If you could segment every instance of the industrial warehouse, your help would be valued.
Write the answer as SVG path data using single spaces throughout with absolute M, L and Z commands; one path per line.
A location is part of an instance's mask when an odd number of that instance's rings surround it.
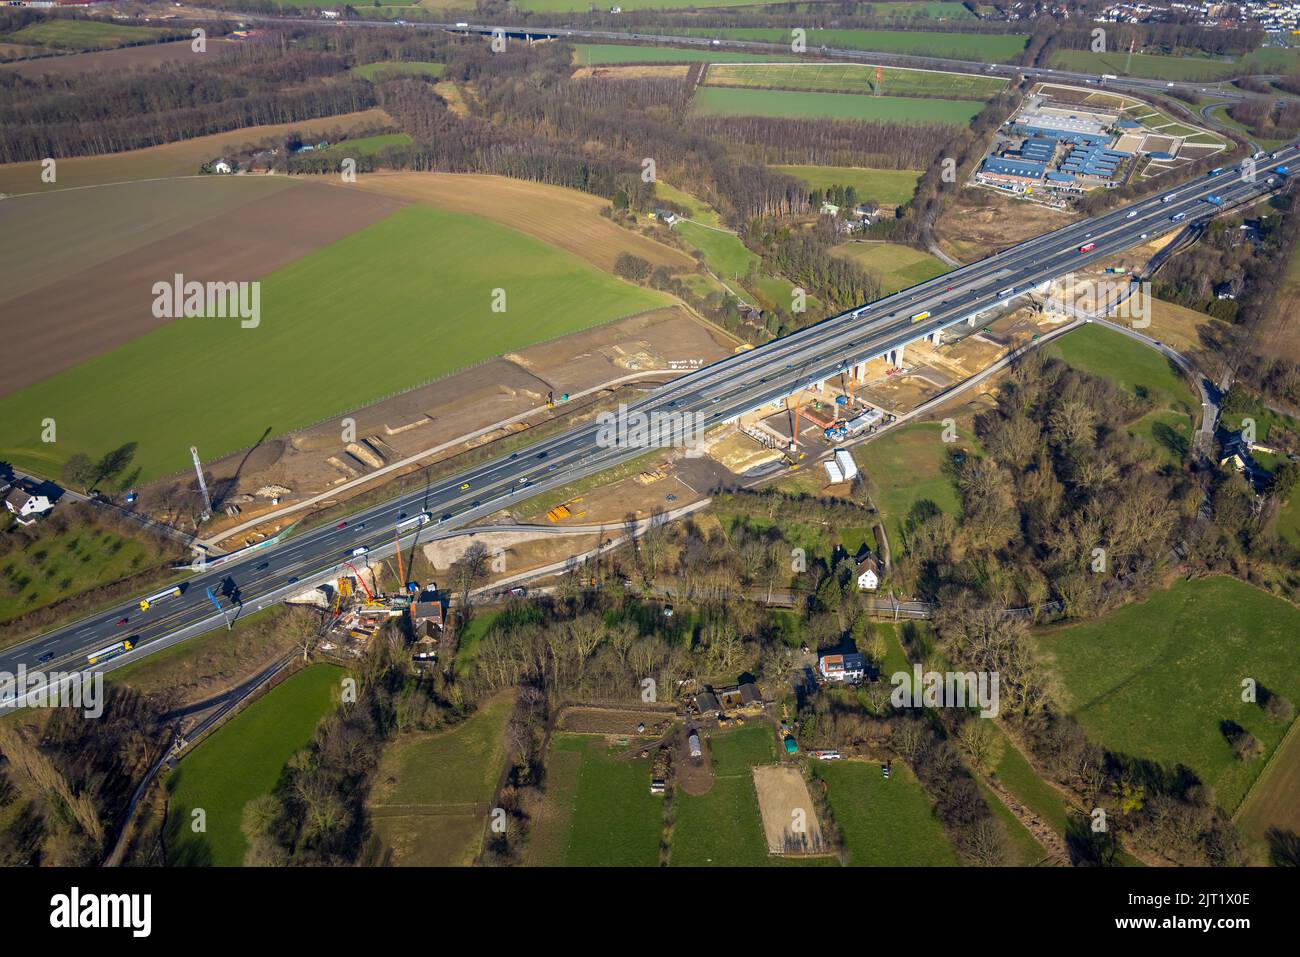
M 1120 108 L 1125 99 L 1078 88 L 1044 86 L 1004 123 L 989 152 L 974 175 L 973 183 L 1022 196 L 1043 196 L 1058 206 L 1068 196 L 1122 185 L 1136 175 L 1154 176 L 1172 166 L 1195 160 L 1219 149 L 1173 133 L 1173 120 L 1137 101 Z M 1179 126 L 1183 133 L 1197 135 L 1194 128 Z M 1095 97 L 1102 97 L 1096 106 L 1089 102 Z

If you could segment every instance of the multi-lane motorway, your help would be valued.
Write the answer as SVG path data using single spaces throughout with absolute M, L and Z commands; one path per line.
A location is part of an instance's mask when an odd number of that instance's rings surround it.
M 1185 184 L 1126 207 L 1055 230 L 973 264 L 679 377 L 629 406 L 629 411 L 693 416 L 711 427 L 783 398 L 813 383 L 828 380 L 855 364 L 884 355 L 985 310 L 997 308 L 1034 287 L 1159 235 L 1211 218 L 1220 210 L 1204 199 L 1214 193 L 1230 206 L 1269 192 L 1282 182 L 1273 169 L 1300 162 L 1300 152 L 1290 145 L 1259 161 L 1254 182 L 1245 181 L 1238 167 Z M 142 613 L 135 600 L 0 652 L 0 674 L 13 674 L 19 667 L 47 671 L 86 668 L 87 654 L 129 637 L 136 647 L 104 667 L 112 667 L 224 624 L 206 592 L 221 595 L 229 582 L 237 586 L 242 604 L 237 608 L 223 597 L 226 614 L 247 614 L 335 574 L 346 560 L 360 564 L 393 548 L 396 524 L 427 510 L 434 520 L 403 537 L 404 544 L 447 535 L 499 509 L 643 454 L 645 448 L 607 443 L 598 424 L 592 422 L 357 513 L 343 525 L 311 529 L 188 576 L 180 596 L 167 598 Z M 12 706 L 11 688 L 0 687 L 0 702 Z
M 760 54 L 789 54 L 792 58 L 807 57 L 831 58 L 875 65 L 892 65 L 953 72 L 981 73 L 1010 79 L 1020 75 L 1045 80 L 1108 86 L 1148 92 L 1178 88 L 1190 91 L 1215 86 L 1213 81 L 1164 81 L 1129 76 L 1108 78 L 1102 75 L 1048 68 L 964 60 L 952 58 L 830 47 L 819 43 L 817 29 L 807 31 L 807 51 L 802 54 L 793 54 L 791 43 L 621 31 L 578 27 L 495 23 L 370 20 L 361 17 L 330 22 L 351 27 L 386 28 L 399 25 L 412 29 L 437 29 L 488 36 L 500 30 L 509 38 L 549 39 L 701 47 L 717 51 L 748 51 Z M 240 17 L 243 21 L 323 26 L 323 20 L 307 17 L 284 17 L 241 12 Z M 229 14 L 218 11 L 203 11 L 204 15 L 189 15 L 186 20 L 230 20 Z M 1215 88 L 1215 95 L 1228 99 L 1240 99 L 1248 95 L 1240 91 Z

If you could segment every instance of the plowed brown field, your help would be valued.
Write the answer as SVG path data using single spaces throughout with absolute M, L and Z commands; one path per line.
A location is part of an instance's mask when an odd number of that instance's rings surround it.
M 152 315 L 153 285 L 178 273 L 199 281 L 240 281 L 256 279 L 401 209 L 403 203 L 390 198 L 327 188 L 318 182 L 296 181 L 292 186 L 211 216 L 200 223 L 93 265 L 6 301 L 0 311 L 0 334 L 6 342 L 21 342 L 21 362 L 12 363 L 0 388 L 2 396 L 110 350 L 156 328 L 161 321 Z M 111 246 L 115 236 L 106 230 L 97 241 Z M 39 210 L 46 197 L 32 197 L 32 209 Z M 41 335 L 29 335 L 34 325 Z M 172 184 L 152 184 L 153 189 Z

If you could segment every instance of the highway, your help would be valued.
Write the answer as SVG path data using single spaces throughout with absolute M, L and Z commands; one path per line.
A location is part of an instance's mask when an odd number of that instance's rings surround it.
M 509 38 L 553 39 L 698 47 L 718 51 L 750 51 L 763 54 L 787 54 L 793 59 L 819 57 L 862 62 L 874 65 L 908 67 L 953 72 L 975 73 L 1012 78 L 1021 75 L 1042 80 L 1055 80 L 1147 92 L 1164 91 L 1175 88 L 1191 92 L 1216 87 L 1216 81 L 1165 81 L 1129 76 L 1104 79 L 1103 75 L 1045 68 L 940 57 L 829 47 L 818 43 L 818 29 L 807 30 L 807 52 L 794 54 L 790 43 L 774 43 L 761 41 L 541 25 L 523 26 L 502 23 L 436 22 L 420 20 L 400 23 L 407 29 L 437 29 L 488 36 L 499 29 Z M 380 28 L 397 26 L 397 21 L 354 18 L 339 21 L 327 21 L 310 17 L 285 17 L 239 12 L 241 21 L 306 25 Z M 230 20 L 232 15 L 219 11 L 202 11 L 210 16 L 186 16 L 186 21 Z M 1242 99 L 1249 95 L 1240 91 L 1215 88 L 1214 94 L 1225 99 Z
M 924 283 L 805 328 L 756 349 L 731 356 L 673 380 L 628 406 L 629 412 L 691 414 L 712 427 L 834 377 L 855 364 L 878 357 L 1005 303 L 1041 284 L 1154 237 L 1213 217 L 1220 210 L 1203 199 L 1217 193 L 1229 206 L 1267 193 L 1273 167 L 1300 162 L 1296 147 L 1289 146 L 1258 162 L 1256 182 L 1243 182 L 1235 166 L 1214 177 L 1204 177 L 1095 218 L 1066 226 Z M 107 670 L 225 624 L 205 592 L 222 596 L 224 582 L 239 588 L 241 605 L 220 599 L 228 614 L 245 616 L 339 573 L 345 561 L 363 562 L 393 552 L 396 522 L 428 510 L 433 521 L 403 536 L 403 545 L 459 533 L 459 529 L 502 508 L 645 454 L 646 448 L 602 444 L 598 424 L 590 423 L 473 467 L 462 473 L 356 513 L 346 523 L 305 530 L 281 542 L 270 541 L 185 578 L 181 596 L 165 598 L 143 613 L 134 601 L 0 651 L 0 672 L 13 674 L 21 664 L 29 670 L 74 670 L 86 668 L 88 653 L 129 638 L 137 647 L 97 668 Z M 0 688 L 0 706 L 21 704 L 10 689 Z M 1091 242 L 1096 247 L 1081 253 L 1078 247 Z

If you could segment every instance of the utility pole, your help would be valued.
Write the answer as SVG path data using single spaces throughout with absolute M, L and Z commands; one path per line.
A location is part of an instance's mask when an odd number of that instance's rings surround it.
M 209 493 L 204 476 L 200 458 L 196 447 L 192 446 L 190 450 L 194 464 L 200 490 L 203 496 L 205 509 L 202 515 L 202 520 L 205 521 L 211 517 L 212 511 L 212 505 Z
M 406 578 L 403 563 L 402 548 L 400 538 L 400 531 L 395 525 L 395 539 L 396 555 L 398 566 L 399 587 L 402 594 L 406 594 Z
M 1126 60 L 1126 64 L 1124 72 L 1125 75 L 1129 75 L 1131 71 L 1131 62 L 1135 46 L 1135 38 L 1133 38 L 1130 43 L 1130 48 Z

